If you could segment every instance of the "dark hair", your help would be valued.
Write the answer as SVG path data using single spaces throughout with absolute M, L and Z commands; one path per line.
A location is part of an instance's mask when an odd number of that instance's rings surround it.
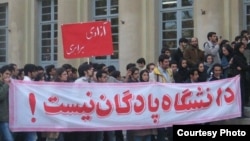
M 107 74 L 107 72 L 103 70 L 98 70 L 96 74 L 96 78 L 97 80 L 102 77 L 102 74 Z
M 152 65 L 156 66 L 155 65 L 154 63 L 150 63 L 146 65 L 146 69 L 149 70 L 150 70 L 150 66 Z
M 199 68 L 190 68 L 189 71 L 189 77 L 190 75 L 194 75 L 194 74 L 196 71 L 199 72 L 198 69 Z
M 72 69 L 72 65 L 68 64 L 63 64 L 62 66 L 65 70 L 70 69 Z
M 209 37 L 211 37 L 215 34 L 217 33 L 215 32 L 210 32 L 207 34 L 207 38 L 209 41 Z
M 24 75 L 27 76 L 28 76 L 29 71 L 31 73 L 37 71 L 37 69 L 36 65 L 32 64 L 26 64 L 24 67 Z
M 139 58 L 137 61 L 137 63 L 144 64 L 146 64 L 146 62 L 144 58 Z
M 244 45 L 244 43 L 240 42 L 239 42 L 235 44 L 234 49 L 234 54 L 241 54 L 243 53 L 239 53 L 241 52 L 239 50 L 242 45 Z
M 188 43 L 188 40 L 185 38 L 180 38 L 179 40 L 179 44 L 185 42 L 183 43 Z
M 11 72 L 11 68 L 10 65 L 5 65 L 1 67 L 0 72 L 2 74 L 7 71 L 7 70 Z
M 161 54 L 165 54 L 166 51 L 172 52 L 171 51 L 168 47 L 163 47 L 161 50 Z
M 55 65 L 47 65 L 46 67 L 45 65 L 46 74 L 49 75 L 49 74 L 52 70 L 53 69 L 55 68 Z
M 84 72 L 92 68 L 92 65 L 91 65 L 86 62 L 82 63 L 78 68 L 78 72 L 80 78 L 81 77 L 85 76 L 85 73 Z
M 144 74 L 146 72 L 148 75 L 149 77 L 149 71 L 145 69 L 146 70 L 141 70 L 140 75 L 140 79 L 139 77 L 141 83 L 142 82 L 147 82 L 142 79 L 143 72 Z
M 110 65 L 109 67 L 108 65 L 108 73 L 113 73 L 111 72 L 116 71 L 116 69 L 114 65 Z
M 131 70 L 131 75 L 132 75 L 136 72 L 134 71 L 138 71 L 140 70 L 136 67 L 133 67 L 129 70 Z
M 61 82 L 61 79 L 59 77 L 63 74 L 61 73 L 66 72 L 66 69 L 63 67 L 59 67 L 61 68 L 56 68 L 56 73 L 54 81 L 57 82 Z
M 42 73 L 38 73 L 34 79 L 34 81 L 41 81 L 43 77 L 45 80 L 45 75 Z
M 207 64 L 207 59 L 210 55 L 211 56 L 213 61 L 214 61 L 213 55 L 211 54 L 207 54 L 205 57 L 205 61 Z
M 43 70 L 44 72 L 44 68 L 41 66 L 37 66 L 37 70 L 40 71 L 38 70 Z
M 216 67 L 220 67 L 222 72 L 223 70 L 223 68 L 221 64 L 217 63 L 215 63 L 212 68 L 212 72 L 214 73 L 215 66 Z
M 18 66 L 16 64 L 12 63 L 10 63 L 9 66 L 11 70 L 11 72 L 15 70 L 15 66 Z
M 240 36 L 244 36 L 245 33 L 249 34 L 248 30 L 242 30 L 240 34 Z
M 127 63 L 126 70 L 132 69 L 130 68 L 136 67 L 136 64 L 134 63 L 129 63 L 128 65 Z
M 112 71 L 110 75 L 111 76 L 117 79 L 117 78 L 121 76 L 121 72 L 117 70 L 113 71 Z
M 165 59 L 169 59 L 169 56 L 165 55 L 166 54 L 161 54 L 158 59 L 158 61 L 159 63 L 164 61 Z

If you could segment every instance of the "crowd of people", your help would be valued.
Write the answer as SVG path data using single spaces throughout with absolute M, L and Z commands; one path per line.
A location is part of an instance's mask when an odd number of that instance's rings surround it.
M 197 83 L 201 82 L 214 81 L 240 75 L 240 82 L 242 102 L 242 117 L 245 117 L 243 110 L 244 106 L 249 106 L 250 89 L 245 85 L 250 82 L 250 37 L 247 30 L 243 30 L 239 36 L 236 36 L 234 41 L 230 41 L 217 36 L 215 32 L 209 32 L 207 35 L 207 40 L 202 47 L 199 47 L 198 38 L 194 37 L 189 40 L 185 38 L 180 38 L 177 50 L 172 50 L 167 47 L 162 47 L 161 53 L 158 58 L 157 62 L 146 63 L 146 58 L 139 58 L 133 62 L 128 63 L 126 67 L 127 73 L 123 76 L 119 70 L 115 66 L 90 62 L 84 62 L 76 68 L 70 64 L 64 64 L 60 67 L 56 67 L 52 64 L 45 67 L 34 65 L 36 64 L 25 64 L 24 67 L 19 67 L 15 64 L 10 64 L 2 66 L 0 70 L 1 79 L 0 82 L 0 133 L 3 141 L 69 141 L 123 141 L 125 136 L 126 136 L 127 141 L 152 141 L 156 140 L 159 141 L 172 140 L 171 128 L 144 129 L 140 130 L 116 131 L 81 132 L 35 132 L 22 132 L 14 133 L 9 130 L 9 92 L 8 90 L 11 79 L 17 79 L 25 81 L 47 81 L 77 83 L 129 83 L 150 82 L 173 83 Z

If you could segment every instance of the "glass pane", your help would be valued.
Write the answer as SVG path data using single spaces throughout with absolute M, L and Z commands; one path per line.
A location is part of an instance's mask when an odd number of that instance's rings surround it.
M 0 8 L 0 12 L 3 13 L 1 12 L 6 12 L 6 6 L 5 5 L 1 5 Z
M 51 0 L 42 0 L 42 6 L 50 6 L 51 4 Z
M 6 62 L 6 56 L 0 56 L 0 62 Z
M 0 20 L 0 26 L 5 26 L 6 24 L 6 20 Z
M 97 19 L 94 21 L 107 21 L 107 19 Z
M 4 42 L 0 42 L 0 48 L 6 48 L 6 43 Z
M 118 27 L 118 26 L 113 27 L 115 26 L 113 26 L 111 27 L 112 33 L 118 33 L 119 28 Z
M 42 47 L 42 54 L 49 53 L 51 53 L 51 48 L 49 47 Z
M 162 15 L 162 19 L 163 21 L 170 20 L 176 20 L 176 12 L 173 12 L 169 13 L 163 13 Z
M 118 52 L 114 52 L 112 56 L 111 54 L 111 59 L 118 59 L 119 57 L 119 53 Z
M 54 30 L 57 30 L 58 26 L 57 25 L 59 24 L 54 24 Z
M 54 47 L 54 53 L 57 53 L 57 47 Z
M 193 28 L 193 20 L 188 20 L 186 21 L 182 21 L 182 28 Z
M 58 0 L 54 0 L 54 5 L 57 5 L 58 4 Z
M 56 37 L 54 40 L 54 45 L 58 45 L 58 41 Z
M 111 6 L 116 5 L 118 5 L 118 0 L 111 0 Z
M 163 40 L 162 45 L 163 46 L 170 48 L 177 48 L 177 46 L 176 42 L 177 44 L 176 40 Z
M 250 23 L 250 15 L 248 15 L 247 18 L 247 25 L 249 25 Z
M 54 61 L 57 61 L 57 54 L 54 54 Z
M 49 14 L 45 14 L 43 15 L 42 16 L 42 21 L 50 21 L 51 19 L 51 15 Z
M 119 18 L 112 18 L 111 20 L 111 24 L 114 25 L 118 25 L 119 24 L 118 21 L 119 23 L 118 19 Z
M 42 25 L 42 31 L 51 31 L 51 25 Z
M 192 6 L 193 4 L 193 0 L 182 0 L 182 6 Z
M 165 31 L 167 32 L 163 32 L 162 35 L 163 39 L 176 39 L 177 37 L 177 32 L 175 31 Z
M 172 8 L 177 7 L 177 0 L 162 0 L 162 6 L 163 10 L 165 8 Z
M 107 0 L 96 0 L 95 5 L 95 7 L 106 7 L 107 5 Z
M 250 31 L 250 26 L 247 26 L 247 30 Z
M 54 12 L 57 13 L 58 9 L 58 7 L 56 6 L 54 6 Z
M 51 7 L 44 7 L 43 9 L 42 7 L 42 12 L 43 14 L 47 13 L 51 13 Z
M 42 59 L 41 57 L 42 61 L 50 61 L 51 59 L 50 54 L 42 54 Z
M 0 42 L 5 42 L 6 40 L 6 36 L 0 36 Z
M 119 11 L 118 6 L 114 6 L 116 7 L 111 7 L 111 14 L 118 14 L 118 9 Z
M 96 8 L 96 13 L 94 14 L 99 15 L 107 15 L 107 11 L 106 8 Z
M 174 29 L 178 28 L 177 27 L 177 22 L 175 21 L 171 21 L 163 23 L 163 30 Z
M 250 5 L 247 5 L 247 12 L 246 10 L 247 14 L 250 14 Z
M 0 37 L 2 35 L 6 35 L 6 29 L 0 29 Z
M 0 54 L 1 56 L 5 56 L 6 54 L 6 50 L 4 49 L 0 49 Z
M 6 19 L 6 13 L 4 12 L 5 13 L 0 13 L 0 19 Z
M 118 35 L 112 35 L 112 41 L 114 42 L 118 42 Z
M 50 46 L 51 44 L 51 40 L 49 39 L 45 40 L 42 40 L 42 46 Z
M 189 29 L 191 30 L 182 30 L 182 37 L 187 38 L 192 38 L 193 36 L 193 29 Z
M 99 57 L 95 57 L 95 59 L 106 59 L 108 57 L 104 56 L 97 56 Z
M 58 14 L 56 12 L 54 15 L 54 20 L 57 20 L 58 18 Z
M 192 19 L 193 17 L 193 11 L 191 10 L 187 11 L 183 11 L 182 14 L 182 19 Z
M 114 51 L 118 51 L 119 49 L 119 45 L 117 44 L 113 44 L 113 47 Z
M 42 39 L 49 38 L 51 38 L 51 33 L 49 32 L 43 32 L 42 35 Z

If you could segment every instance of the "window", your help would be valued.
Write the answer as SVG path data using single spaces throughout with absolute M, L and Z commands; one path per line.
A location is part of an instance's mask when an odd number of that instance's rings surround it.
M 161 0 L 160 7 L 160 49 L 163 47 L 168 47 L 171 49 L 176 49 L 178 46 L 178 41 L 182 36 L 188 39 L 192 38 L 194 33 L 193 15 L 193 0 Z
M 58 7 L 57 0 L 40 0 L 39 3 L 40 14 L 39 17 L 39 56 L 40 64 L 43 65 L 52 64 L 56 64 L 58 59 L 58 45 L 57 41 L 58 37 L 57 17 Z
M 244 29 L 248 30 L 249 32 L 250 30 L 250 0 L 244 0 L 243 7 L 244 5 L 243 9 L 244 7 L 244 13 L 243 14 L 244 16 L 242 17 L 246 17 L 242 19 L 244 19 L 243 24 Z
M 113 55 L 107 56 L 98 56 L 93 59 L 93 62 L 99 63 L 103 63 L 107 65 L 112 65 L 116 66 L 116 68 L 118 67 L 119 51 L 119 37 L 118 35 L 119 31 L 118 8 L 118 0 L 93 0 L 93 4 L 92 2 L 93 8 L 93 20 L 96 21 L 109 21 L 111 22 L 113 46 L 114 51 Z
M 7 37 L 8 33 L 8 21 L 7 4 L 0 4 L 0 64 L 5 64 L 7 61 L 7 55 L 8 35 Z

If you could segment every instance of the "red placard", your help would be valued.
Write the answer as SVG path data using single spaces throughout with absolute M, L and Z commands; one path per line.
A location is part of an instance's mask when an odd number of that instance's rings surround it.
M 97 21 L 95 22 L 81 23 L 69 24 L 65 24 L 61 26 L 62 31 L 62 35 L 64 54 L 64 58 L 70 59 L 96 56 L 100 56 L 111 55 L 113 52 L 113 48 L 112 39 L 111 26 L 110 22 L 106 21 Z

